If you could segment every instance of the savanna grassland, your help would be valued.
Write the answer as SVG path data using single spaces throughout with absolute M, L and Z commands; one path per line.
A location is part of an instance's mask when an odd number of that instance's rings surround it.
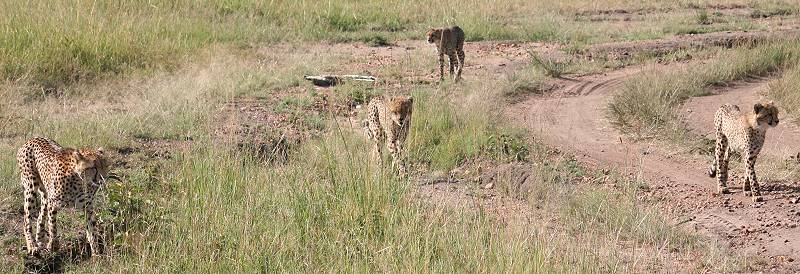
M 645 48 L 631 52 L 597 52 L 598 45 L 678 40 L 698 34 L 792 29 L 800 6 L 781 1 L 558 1 L 305 1 L 11 1 L 0 2 L 0 181 L 0 237 L 3 271 L 164 273 L 273 272 L 695 272 L 753 271 L 776 266 L 770 258 L 736 249 L 722 237 L 682 226 L 682 215 L 664 211 L 665 201 L 654 195 L 650 176 L 634 176 L 625 169 L 591 164 L 509 118 L 506 110 L 525 101 L 561 94 L 566 81 L 639 66 L 684 64 L 666 74 L 656 70 L 627 78 L 603 106 L 613 129 L 636 139 L 705 144 L 682 124 L 678 106 L 691 98 L 711 94 L 711 89 L 751 77 L 774 76 L 768 95 L 795 117 L 800 98 L 792 88 L 798 80 L 796 40 L 786 37 L 725 45 L 703 45 L 654 51 Z M 81 213 L 60 213 L 61 251 L 41 258 L 27 257 L 22 236 L 22 195 L 15 158 L 16 149 L 32 136 L 47 136 L 68 147 L 103 147 L 109 152 L 122 182 L 111 181 L 101 190 L 97 207 L 103 229 L 104 256 L 87 258 Z M 412 173 L 407 179 L 375 164 L 361 128 L 362 108 L 373 96 L 410 95 L 415 99 L 412 125 L 407 146 Z M 465 81 L 438 80 L 435 48 L 422 42 L 429 27 L 457 24 L 467 32 Z M 329 88 L 315 88 L 302 75 L 361 74 L 377 76 L 376 83 L 349 82 Z

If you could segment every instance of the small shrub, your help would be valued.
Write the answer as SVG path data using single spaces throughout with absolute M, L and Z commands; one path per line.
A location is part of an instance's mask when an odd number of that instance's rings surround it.
M 545 82 L 546 80 L 544 75 L 541 71 L 528 69 L 520 72 L 513 72 L 508 75 L 508 86 L 503 91 L 503 95 L 511 99 L 512 101 L 530 94 L 542 94 L 545 89 Z
M 698 11 L 696 15 L 696 20 L 697 24 L 706 25 L 708 25 L 712 23 L 708 12 L 706 9 L 702 9 Z
M 525 161 L 528 156 L 529 150 L 528 146 L 521 136 L 504 133 L 500 133 L 499 135 L 491 135 L 488 140 L 483 149 L 493 159 L 505 162 L 520 161 Z
M 535 54 L 531 54 L 531 61 L 532 65 L 543 70 L 544 74 L 548 76 L 555 77 L 559 77 L 563 74 L 567 67 L 567 63 L 557 61 L 551 58 L 539 56 L 540 55 L 533 53 Z
M 374 47 L 390 46 L 391 44 L 385 36 L 377 34 L 373 34 L 374 35 L 365 36 L 360 40 L 369 46 Z

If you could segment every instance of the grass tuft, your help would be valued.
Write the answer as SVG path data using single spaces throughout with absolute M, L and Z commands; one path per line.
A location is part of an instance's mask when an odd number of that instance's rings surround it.
M 564 62 L 561 62 L 549 57 L 544 57 L 537 54 L 531 54 L 531 63 L 533 66 L 542 70 L 546 76 L 555 77 L 555 78 L 559 77 L 564 73 L 568 66 L 568 64 Z

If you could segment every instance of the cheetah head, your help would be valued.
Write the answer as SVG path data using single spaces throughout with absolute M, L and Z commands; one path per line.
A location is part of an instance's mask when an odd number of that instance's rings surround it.
M 405 119 L 410 119 L 412 111 L 413 105 L 413 101 L 412 97 L 408 96 L 399 96 L 391 99 L 388 105 L 388 109 L 390 113 L 391 120 L 398 125 L 402 125 L 406 122 Z
M 754 105 L 754 109 L 756 124 L 760 127 L 770 126 L 771 127 L 777 126 L 779 122 L 778 114 L 778 110 L 771 100 L 764 102 L 759 102 Z
M 117 179 L 115 175 L 109 173 L 109 167 L 108 160 L 105 156 L 102 148 L 98 148 L 97 150 L 86 149 L 74 150 L 72 154 L 72 158 L 74 162 L 74 167 L 75 173 L 79 175 L 83 180 L 92 185 L 98 186 L 104 183 L 109 178 Z
M 426 35 L 427 37 L 427 42 L 430 44 L 432 44 L 436 42 L 437 40 L 441 39 L 441 35 L 442 30 L 440 29 L 436 29 L 433 28 L 429 29 Z

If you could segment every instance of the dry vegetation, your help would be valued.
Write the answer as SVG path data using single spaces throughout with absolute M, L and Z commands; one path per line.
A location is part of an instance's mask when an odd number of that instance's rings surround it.
M 468 9 L 456 1 L 416 1 L 412 2 L 366 1 L 357 4 L 344 1 L 282 1 L 229 0 L 217 1 L 78 2 L 62 1 L 4 1 L 0 6 L 4 13 L 0 21 L 0 75 L 4 78 L 29 80 L 48 89 L 57 88 L 63 84 L 131 70 L 174 68 L 182 57 L 190 57 L 199 50 L 215 44 L 230 44 L 245 48 L 264 43 L 317 41 L 322 40 L 337 42 L 358 41 L 381 45 L 400 39 L 418 38 L 428 27 L 456 23 L 469 30 L 468 41 L 497 40 L 545 41 L 568 43 L 573 49 L 592 43 L 608 41 L 651 39 L 673 34 L 700 33 L 728 30 L 749 30 L 763 28 L 768 22 L 746 20 L 747 16 L 725 12 L 726 8 L 752 6 L 761 16 L 778 17 L 793 14 L 798 7 L 779 2 L 726 1 L 708 6 L 691 1 L 651 1 L 643 4 L 636 1 L 610 0 L 598 2 L 574 0 L 555 3 L 548 1 L 535 2 L 516 0 L 472 2 Z M 695 9 L 712 12 L 699 19 Z M 648 11 L 663 11 L 651 16 L 642 16 Z
M 576 52 L 586 45 L 602 42 L 650 39 L 675 34 L 764 28 L 766 23 L 723 12 L 730 7 L 745 7 L 759 17 L 791 16 L 798 7 L 780 2 L 722 1 L 716 7 L 701 1 L 563 1 L 559 3 L 506 0 L 473 2 L 468 9 L 451 1 L 359 1 L 163 1 L 135 2 L 3 1 L 0 9 L 0 91 L 0 189 L 0 242 L 10 271 L 42 267 L 46 270 L 87 272 L 319 272 L 334 269 L 346 272 L 609 272 L 658 271 L 666 269 L 729 271 L 750 268 L 713 242 L 675 227 L 657 214 L 651 201 L 641 201 L 637 196 L 643 185 L 623 177 L 581 167 L 568 155 L 548 149 L 503 121 L 499 115 L 507 97 L 544 92 L 547 80 L 565 73 L 589 73 L 610 65 L 573 61 L 565 64 L 535 57 L 528 66 L 505 75 L 458 84 L 431 85 L 427 75 L 436 60 L 414 55 L 370 70 L 386 79 L 373 86 L 347 84 L 320 92 L 300 81 L 302 74 L 319 74 L 365 62 L 344 51 L 332 51 L 325 42 L 361 42 L 376 46 L 419 37 L 429 25 L 457 24 L 468 31 L 468 41 L 505 40 L 557 42 Z M 101 204 L 107 257 L 89 260 L 74 254 L 61 254 L 47 264 L 26 265 L 21 236 L 21 197 L 12 151 L 32 135 L 48 136 L 67 146 L 102 146 L 111 149 L 124 183 L 111 183 L 102 191 Z M 797 47 L 784 42 L 719 53 L 738 61 L 712 63 L 682 72 L 700 75 L 688 82 L 664 80 L 663 75 L 632 81 L 611 106 L 619 121 L 639 121 L 632 125 L 618 123 L 622 128 L 663 127 L 675 105 L 685 98 L 702 94 L 705 87 L 784 68 L 797 56 Z M 530 169 L 536 187 L 518 194 L 532 221 L 513 223 L 479 208 L 455 208 L 416 198 L 417 186 L 431 177 L 481 161 L 495 163 L 520 162 Z M 372 96 L 408 92 L 415 97 L 415 109 L 408 147 L 415 172 L 411 179 L 398 178 L 369 164 L 368 147 L 357 126 L 343 121 Z M 265 162 L 258 153 L 226 140 L 234 131 L 221 134 L 219 116 L 231 103 L 243 100 L 262 102 L 271 124 L 254 132 L 280 139 L 288 130 L 305 131 L 285 148 L 285 159 Z M 61 231 L 71 243 L 79 242 L 80 215 L 62 214 Z M 676 11 L 616 20 L 615 9 L 638 11 Z M 773 96 L 789 102 L 793 95 L 778 95 Z M 785 88 L 794 81 L 787 73 Z
M 792 39 L 785 41 L 772 41 L 765 44 L 739 48 L 731 51 L 718 52 L 718 57 L 707 63 L 696 62 L 688 64 L 682 69 L 667 72 L 653 71 L 639 75 L 627 81 L 620 92 L 615 94 L 608 108 L 608 115 L 613 124 L 623 131 L 643 138 L 658 137 L 667 137 L 676 140 L 683 138 L 684 128 L 679 123 L 676 107 L 690 97 L 707 95 L 710 87 L 729 84 L 735 81 L 757 76 L 763 76 L 796 65 L 800 50 L 797 46 L 797 40 Z

